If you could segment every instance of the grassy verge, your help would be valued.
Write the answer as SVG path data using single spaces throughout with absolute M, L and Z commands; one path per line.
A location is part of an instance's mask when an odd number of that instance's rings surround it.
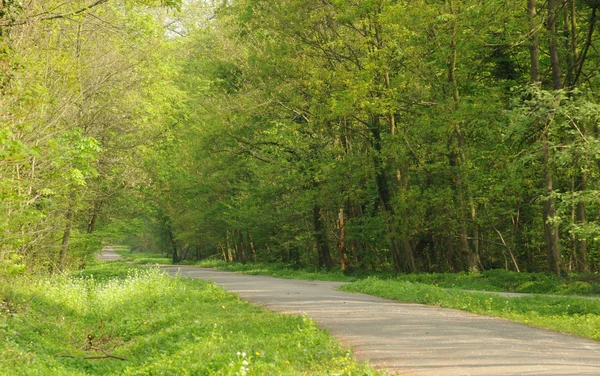
M 127 247 L 121 246 L 123 247 L 113 247 L 116 253 L 120 255 L 124 259 L 141 265 L 156 264 L 172 264 L 172 259 L 160 254 L 149 252 L 131 252 Z
M 574 273 L 567 278 L 562 278 L 546 273 L 519 273 L 502 270 L 490 270 L 479 273 L 432 273 L 410 274 L 398 276 L 396 280 L 433 285 L 439 287 L 501 292 L 509 292 L 543 294 L 600 296 L 600 276 L 593 274 L 578 274 Z
M 342 286 L 341 290 L 351 292 L 358 292 L 404 302 L 418 303 L 462 310 L 485 315 L 504 318 L 514 321 L 600 341 L 600 301 L 583 299 L 572 297 L 554 297 L 536 296 L 516 298 L 507 298 L 491 294 L 465 292 L 458 289 L 452 289 L 442 288 L 426 284 L 395 280 L 383 280 L 376 278 L 369 278 L 347 285 Z
M 355 361 L 349 353 L 307 318 L 279 314 L 257 308 L 210 283 L 197 280 L 173 279 L 155 268 L 141 269 L 118 261 L 92 266 L 74 276 L 35 277 L 31 276 L 0 276 L 0 375 L 223 375 L 302 374 L 376 374 L 373 370 Z

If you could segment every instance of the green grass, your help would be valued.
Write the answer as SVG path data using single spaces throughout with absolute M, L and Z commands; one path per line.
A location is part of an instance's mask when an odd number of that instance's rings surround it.
M 164 256 L 165 255 L 149 252 L 132 252 L 126 247 L 119 247 L 114 249 L 116 253 L 126 260 L 131 261 L 137 264 L 143 265 L 166 264 L 172 264 L 172 259 Z
M 451 289 L 433 286 L 429 284 L 410 282 L 398 280 L 384 280 L 376 278 L 369 278 L 341 287 L 341 291 L 358 292 L 404 302 L 418 303 L 462 310 L 485 315 L 504 318 L 514 321 L 600 341 L 600 301 L 584 299 L 573 297 L 559 297 L 535 296 L 516 298 L 508 298 L 493 294 L 477 293 L 470 293 L 455 288 Z
M 490 270 L 479 273 L 432 273 L 408 274 L 399 276 L 393 279 L 404 281 L 434 285 L 439 287 L 501 292 L 509 292 L 543 294 L 572 295 L 585 295 L 596 296 L 600 295 L 600 276 L 592 274 L 572 274 L 568 279 L 545 273 L 519 273 L 502 270 Z
M 210 283 L 198 280 L 171 278 L 156 268 L 141 269 L 122 262 L 112 262 L 93 265 L 75 275 L 65 276 L 0 276 L 0 375 L 235 375 L 362 374 L 376 374 L 375 370 L 356 362 L 350 353 L 307 318 L 280 314 L 260 309 Z

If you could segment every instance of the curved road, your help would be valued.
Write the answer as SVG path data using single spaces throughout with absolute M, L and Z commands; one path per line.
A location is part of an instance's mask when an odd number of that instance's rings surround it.
M 401 303 L 366 295 L 335 291 L 343 283 L 333 282 L 289 280 L 262 276 L 253 276 L 188 266 L 162 266 L 170 275 L 209 280 L 253 303 L 274 310 L 297 314 L 306 314 L 345 344 L 351 346 L 359 359 L 368 359 L 373 366 L 386 369 L 396 375 L 443 376 L 466 375 L 542 375 L 546 376 L 563 375 L 592 376 L 600 375 L 600 343 L 580 338 L 534 328 L 504 320 L 475 315 L 465 312 L 422 305 Z M 119 257 L 110 250 L 105 250 L 103 258 L 113 260 Z

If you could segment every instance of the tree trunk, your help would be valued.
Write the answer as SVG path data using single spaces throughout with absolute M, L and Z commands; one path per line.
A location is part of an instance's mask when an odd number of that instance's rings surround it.
M 398 234 L 395 227 L 394 220 L 394 211 L 390 201 L 390 192 L 388 183 L 388 179 L 383 166 L 381 154 L 382 150 L 382 142 L 380 130 L 380 121 L 378 116 L 373 116 L 371 120 L 371 129 L 374 152 L 375 177 L 377 190 L 379 201 L 379 207 L 383 215 L 386 225 L 386 230 L 390 244 L 390 252 L 392 256 L 393 265 L 396 272 L 401 272 L 405 270 L 405 264 L 410 272 L 416 272 L 415 264 L 406 262 L 408 260 L 414 260 L 413 254 L 404 254 L 403 256 L 398 243 Z M 412 249 L 405 249 L 405 251 L 412 251 Z
M 90 222 L 89 221 L 87 232 L 91 234 L 95 232 L 97 220 L 100 210 L 103 204 L 103 201 L 96 201 L 94 205 L 92 216 Z
M 553 90 L 560 90 L 562 87 L 562 81 L 560 64 L 557 37 L 557 28 L 556 24 L 557 18 L 557 10 L 558 0 L 548 0 L 548 13 L 547 28 L 550 34 L 550 43 L 549 48 L 553 82 Z
M 560 248 L 558 226 L 554 223 L 556 218 L 555 199 L 552 197 L 553 193 L 553 174 L 551 165 L 550 144 L 549 136 L 547 127 L 542 139 L 543 147 L 543 161 L 545 180 L 545 184 L 546 199 L 544 203 L 543 212 L 544 226 L 546 238 L 546 250 L 549 270 L 558 275 L 560 274 L 561 265 L 560 258 Z M 557 0 L 548 0 L 548 14 L 547 27 L 550 34 L 550 44 L 549 48 L 554 90 L 560 90 L 562 86 L 561 72 L 557 42 L 557 29 L 556 25 L 557 17 Z
M 251 250 L 253 263 L 254 262 L 257 262 L 257 256 L 255 247 L 251 234 L 249 230 L 246 230 L 246 233 L 248 240 L 249 245 Z
M 576 237 L 575 242 L 576 270 L 579 272 L 585 272 L 589 271 L 589 260 L 586 240 Z M 579 225 L 585 224 L 587 220 L 586 215 L 586 206 L 584 202 L 577 202 L 575 212 L 575 223 Z M 581 173 L 575 188 L 578 192 L 584 192 L 586 189 L 587 181 L 587 177 L 585 173 Z
M 555 274 L 560 275 L 561 266 L 560 263 L 560 249 L 558 228 L 556 223 L 554 223 L 556 215 L 555 200 L 552 196 L 553 192 L 553 177 L 549 160 L 550 156 L 548 135 L 545 134 L 542 141 L 543 145 L 543 161 L 545 181 L 545 200 L 543 206 L 543 211 L 544 229 L 546 240 L 546 249 L 548 265 L 548 269 Z
M 339 244 L 340 260 L 340 264 L 341 270 L 346 270 L 346 257 L 345 230 L 345 226 L 344 209 L 340 207 L 339 214 Z
M 66 221 L 65 227 L 61 244 L 60 261 L 60 270 L 63 270 L 66 265 L 69 245 L 71 233 L 75 207 L 76 191 L 72 190 L 69 196 L 69 206 L 65 217 Z
M 575 83 L 575 71 L 577 64 L 578 57 L 577 42 L 577 27 L 575 9 L 576 11 L 574 0 L 566 0 L 563 9 L 563 18 L 564 25 L 563 29 L 564 39 L 564 46 L 566 53 L 567 60 L 566 87 L 573 90 Z
M 318 268 L 325 266 L 328 271 L 333 267 L 333 262 L 330 253 L 329 244 L 327 240 L 326 231 L 323 222 L 321 218 L 321 208 L 317 205 L 313 205 L 313 218 L 314 234 L 317 252 L 318 260 Z
M 242 262 L 245 263 L 247 262 L 246 246 L 244 240 L 243 233 L 240 229 L 240 231 L 238 231 L 239 247 L 239 257 Z
M 178 249 L 177 243 L 175 239 L 173 234 L 172 229 L 169 224 L 167 231 L 168 231 L 169 240 L 172 248 L 172 260 L 174 264 L 178 263 L 179 262 Z
M 475 224 L 477 212 L 470 189 L 466 148 L 466 143 L 463 136 L 461 126 L 457 120 L 454 120 L 454 135 L 457 144 L 459 161 L 455 161 L 458 168 L 455 179 L 457 199 L 460 207 L 460 241 L 461 253 L 466 257 L 466 269 L 470 271 L 479 271 L 478 261 L 479 257 L 477 253 L 478 249 L 478 229 Z M 453 112 L 460 110 L 460 95 L 458 83 L 456 76 L 457 52 L 457 27 L 455 19 L 452 24 L 452 38 L 450 42 L 450 54 L 448 57 L 448 81 L 451 86 L 452 92 Z M 469 222 L 473 222 L 473 246 L 469 245 Z M 450 13 L 456 15 L 457 11 L 453 1 L 449 1 Z
M 537 30 L 538 28 L 538 23 L 536 19 L 537 15 L 536 4 L 536 0 L 528 0 L 528 10 L 530 21 L 531 42 L 530 45 L 530 81 L 538 86 L 541 81 L 540 69 L 539 56 L 539 42 Z

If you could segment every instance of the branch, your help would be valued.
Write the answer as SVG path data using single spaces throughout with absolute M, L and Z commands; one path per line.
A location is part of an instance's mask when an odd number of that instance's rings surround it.
M 60 19 L 65 18 L 83 13 L 95 7 L 104 4 L 110 0 L 96 0 L 95 2 L 89 5 L 72 12 L 60 14 L 53 15 L 39 18 L 35 18 L 40 16 L 35 16 L 29 19 L 24 21 L 14 22 L 4 24 L 0 24 L 0 27 L 9 27 L 20 26 L 32 22 L 39 22 L 49 20 Z
M 589 49 L 593 42 L 593 36 L 596 23 L 597 19 L 597 13 L 598 8 L 597 6 L 592 9 L 592 13 L 590 17 L 588 32 L 585 44 L 584 43 L 583 53 L 581 54 L 581 58 L 577 67 L 576 68 L 576 72 L 575 77 L 573 81 L 574 86 L 579 80 L 583 70 L 583 68 Z
M 124 361 L 128 361 L 127 360 L 126 358 L 114 355 L 107 352 L 104 352 L 105 355 L 97 356 L 82 356 L 84 357 L 65 354 L 55 354 L 55 356 L 59 357 L 63 357 L 79 359 L 90 359 L 88 360 L 97 359 L 116 359 Z

